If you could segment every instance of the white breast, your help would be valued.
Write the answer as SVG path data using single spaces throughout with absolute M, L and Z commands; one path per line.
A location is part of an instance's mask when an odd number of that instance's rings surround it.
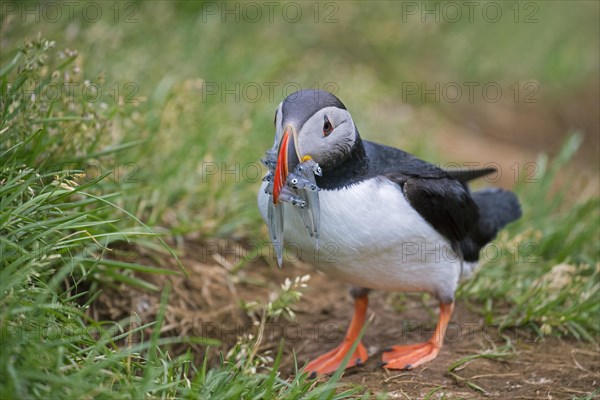
M 296 210 L 290 204 L 284 204 L 284 234 L 285 246 L 289 254 L 298 254 L 302 260 L 308 262 L 327 274 L 355 285 L 376 289 L 398 291 L 425 291 L 442 298 L 452 298 L 461 274 L 462 264 L 447 241 L 412 208 L 397 185 L 384 178 L 373 178 L 340 190 L 323 190 L 319 192 L 321 211 L 320 237 L 318 251 L 314 245 L 314 240 L 310 238 Z M 259 194 L 259 207 L 265 220 L 268 197 L 261 187 Z

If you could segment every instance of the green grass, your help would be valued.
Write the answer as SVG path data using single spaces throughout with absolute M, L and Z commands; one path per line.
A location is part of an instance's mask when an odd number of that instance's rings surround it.
M 277 369 L 281 352 L 272 368 L 258 364 L 262 372 L 256 374 L 255 354 L 240 354 L 240 349 L 235 350 L 218 368 L 207 370 L 206 361 L 198 371 L 190 351 L 176 358 L 169 355 L 168 346 L 174 343 L 194 343 L 204 345 L 219 345 L 218 341 L 196 337 L 160 338 L 169 288 L 163 291 L 161 306 L 156 321 L 142 325 L 136 315 L 121 321 L 96 321 L 86 312 L 99 294 L 102 286 L 120 282 L 152 291 L 159 290 L 156 286 L 136 276 L 134 272 L 169 274 L 176 272 L 120 259 L 116 244 L 127 242 L 147 246 L 152 238 L 174 255 L 157 232 L 118 205 L 126 201 L 123 192 L 113 191 L 119 182 L 109 180 L 112 170 L 93 178 L 84 172 L 85 163 L 101 155 L 106 162 L 128 144 L 102 143 L 97 140 L 88 141 L 83 138 L 100 139 L 114 112 L 109 110 L 107 115 L 82 99 L 71 98 L 63 103 L 36 100 L 8 82 L 30 85 L 38 94 L 47 85 L 72 67 L 75 57 L 59 60 L 51 42 L 40 38 L 26 45 L 14 62 L 2 70 L 2 169 L 0 173 L 0 247 L 2 254 L 2 268 L 0 272 L 0 347 L 0 391 L 2 398 L 139 398 L 144 397 L 237 398 L 345 398 L 358 390 L 338 390 L 337 378 L 323 384 L 308 381 L 306 374 L 299 374 L 290 381 L 280 378 Z M 276 304 L 269 304 L 268 312 L 279 314 L 300 297 L 291 287 Z
M 219 16 L 204 19 L 201 2 L 186 2 L 177 8 L 167 2 L 134 2 L 137 22 L 129 24 L 106 16 L 98 21 L 22 21 L 2 14 L 0 164 L 0 249 L 2 253 L 0 276 L 0 393 L 3 398 L 229 398 L 337 398 L 361 396 L 365 389 L 339 387 L 339 375 L 327 383 L 316 383 L 301 375 L 285 380 L 278 374 L 278 357 L 271 363 L 251 351 L 254 343 L 241 343 L 214 369 L 188 352 L 176 357 L 168 352 L 173 341 L 217 345 L 202 338 L 160 338 L 166 293 L 157 320 L 141 327 L 135 315 L 123 321 L 94 321 L 87 312 L 104 286 L 123 283 L 155 292 L 158 288 L 135 272 L 174 273 L 121 256 L 118 250 L 125 244 L 175 254 L 163 241 L 190 235 L 206 240 L 217 237 L 266 240 L 266 232 L 254 205 L 258 182 L 250 173 L 272 140 L 272 114 L 289 82 L 305 87 L 335 87 L 368 138 L 403 148 L 436 160 L 427 126 L 416 128 L 399 110 L 402 82 L 502 82 L 538 80 L 545 100 L 551 103 L 597 80 L 598 60 L 597 4 L 583 3 L 568 8 L 539 3 L 539 24 L 469 22 L 424 24 L 414 19 L 401 24 L 399 10 L 386 1 L 365 5 L 356 2 L 340 3 L 336 24 L 313 23 L 310 17 L 292 25 L 277 17 L 274 23 L 221 23 Z M 600 334 L 598 195 L 579 198 L 560 174 L 575 159 L 580 136 L 572 135 L 556 158 L 539 157 L 539 183 L 517 186 L 525 217 L 502 233 L 487 264 L 459 291 L 460 298 L 485 317 L 486 322 L 500 327 L 529 329 L 540 336 L 563 335 L 594 341 Z M 235 85 L 278 83 L 272 99 L 264 93 L 256 102 L 206 94 L 207 83 Z M 44 91 L 54 86 L 87 81 L 97 82 L 104 90 L 96 101 L 87 101 L 81 89 L 52 101 Z M 271 315 L 288 314 L 296 296 L 284 291 L 275 303 L 257 306 Z M 453 110 L 450 104 L 429 104 L 448 114 Z M 425 105 L 413 99 L 403 106 L 418 109 Z M 35 39 L 37 31 L 57 44 Z M 221 176 L 225 166 L 236 172 Z
M 514 349 L 511 342 L 499 348 L 491 349 L 472 355 L 460 359 L 454 362 L 449 366 L 447 371 L 449 376 L 459 384 L 464 384 L 472 390 L 483 394 L 487 396 L 489 393 L 484 389 L 477 385 L 473 382 L 458 375 L 457 373 L 457 369 L 473 360 L 480 359 L 502 359 L 514 355 Z
M 600 256 L 600 234 L 597 223 L 600 217 L 600 200 L 596 197 L 585 199 L 573 199 L 573 184 L 566 183 L 557 190 L 552 190 L 552 186 L 575 153 L 580 143 L 580 136 L 572 135 L 556 158 L 551 163 L 542 155 L 538 160 L 540 171 L 537 184 L 521 183 L 516 189 L 522 202 L 524 217 L 502 233 L 500 239 L 483 251 L 485 262 L 474 278 L 461 288 L 460 295 L 467 302 L 474 301 L 477 305 L 473 308 L 486 317 L 486 323 L 498 325 L 501 329 L 520 327 L 532 328 L 540 337 L 551 334 L 568 335 L 593 342 L 600 334 L 600 271 L 598 263 Z

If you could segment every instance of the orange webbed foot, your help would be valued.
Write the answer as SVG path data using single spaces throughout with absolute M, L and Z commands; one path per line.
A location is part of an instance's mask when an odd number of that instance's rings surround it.
M 383 353 L 382 360 L 385 364 L 382 366 L 387 369 L 394 369 L 407 370 L 412 369 L 426 362 L 433 360 L 439 354 L 440 347 L 435 343 L 428 341 L 428 342 L 411 345 L 401 346 L 395 346 Z
M 433 336 L 429 341 L 410 345 L 394 346 L 383 353 L 382 359 L 384 368 L 406 370 L 412 369 L 436 358 L 443 344 L 445 333 L 454 308 L 454 303 L 440 305 L 440 312 L 439 321 Z
M 306 366 L 305 370 L 311 372 L 312 375 L 319 374 L 327 374 L 335 372 L 340 366 L 342 362 L 352 347 L 353 343 L 345 340 L 344 342 L 332 350 L 320 356 L 316 359 L 312 361 Z M 367 360 L 368 356 L 367 351 L 363 344 L 360 342 L 348 362 L 345 368 L 349 368 L 354 366 L 363 364 Z
M 360 334 L 365 322 L 368 303 L 367 292 L 355 297 L 355 308 L 353 317 L 343 342 L 334 349 L 324 354 L 312 361 L 305 367 L 305 371 L 311 372 L 311 376 L 318 374 L 327 374 L 335 372 L 340 366 L 344 360 L 347 354 L 351 351 L 354 344 L 359 338 Z M 367 351 L 363 344 L 359 342 L 348 362 L 345 368 L 349 368 L 364 363 L 368 357 Z

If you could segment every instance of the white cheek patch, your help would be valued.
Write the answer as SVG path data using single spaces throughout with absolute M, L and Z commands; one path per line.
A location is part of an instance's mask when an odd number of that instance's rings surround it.
M 333 107 L 329 107 L 321 110 L 309 119 L 303 126 L 298 135 L 298 148 L 302 156 L 309 155 L 324 168 L 327 169 L 342 162 L 349 154 L 353 147 L 356 141 L 356 131 L 355 126 L 350 116 L 346 111 Z M 323 127 L 325 114 L 333 126 L 333 130 L 327 137 L 323 133 Z M 336 126 L 337 120 L 341 122 Z

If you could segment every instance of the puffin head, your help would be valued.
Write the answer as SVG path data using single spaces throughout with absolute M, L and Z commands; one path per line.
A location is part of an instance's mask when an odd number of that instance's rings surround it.
M 294 93 L 287 97 L 278 107 L 275 116 L 276 140 L 279 144 L 273 198 L 276 204 L 280 189 L 288 175 L 298 163 L 311 159 L 318 163 L 324 172 L 334 169 L 348 158 L 356 144 L 360 140 L 358 132 L 352 119 L 344 104 L 335 96 L 327 91 L 310 89 L 306 89 Z

